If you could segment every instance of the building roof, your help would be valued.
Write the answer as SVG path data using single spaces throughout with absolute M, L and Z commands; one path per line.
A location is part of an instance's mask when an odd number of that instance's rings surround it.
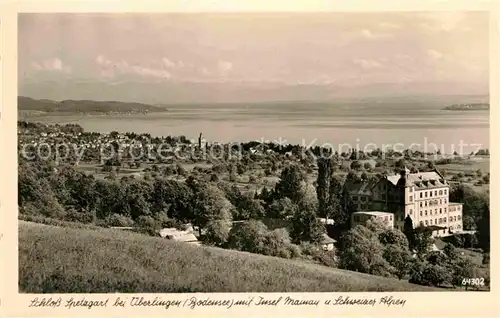
M 159 231 L 159 235 L 164 238 L 168 238 L 173 240 L 185 242 L 198 241 L 195 235 L 190 231 L 189 230 L 185 231 L 180 230 L 175 228 L 165 228 Z
M 353 215 L 356 214 L 356 215 L 363 214 L 367 215 L 380 216 L 392 215 L 394 214 L 390 212 L 374 211 L 360 211 L 358 212 L 354 212 Z
M 198 240 L 194 234 L 190 233 L 188 234 L 187 234 L 176 236 L 174 236 L 170 239 L 177 241 L 184 242 L 198 242 Z
M 448 205 L 451 206 L 462 206 L 463 204 L 464 203 L 454 202 L 449 202 Z
M 346 182 L 346 186 L 349 193 L 352 194 L 371 194 L 371 190 L 373 187 L 378 181 L 379 180 L 375 180 L 371 179 L 372 180 L 358 182 L 348 181 Z
M 321 244 L 331 244 L 336 243 L 336 240 L 333 239 L 326 234 L 323 234 L 322 237 Z
M 447 185 L 446 181 L 440 173 L 437 170 L 429 172 L 423 172 L 404 174 L 405 182 L 405 186 L 414 186 L 418 189 L 422 189 L 440 187 Z M 394 185 L 401 184 L 402 174 L 396 174 L 387 176 L 387 180 Z

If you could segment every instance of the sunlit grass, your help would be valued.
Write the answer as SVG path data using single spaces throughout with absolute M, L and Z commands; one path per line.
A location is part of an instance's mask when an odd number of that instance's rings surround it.
M 20 292 L 29 293 L 98 293 L 121 292 L 147 293 L 156 292 L 168 293 L 183 292 L 326 292 L 369 291 L 414 291 L 437 290 L 391 279 L 335 269 L 303 262 L 208 247 L 199 247 L 117 230 L 103 229 L 71 229 L 31 223 L 20 221 L 19 236 L 19 284 Z

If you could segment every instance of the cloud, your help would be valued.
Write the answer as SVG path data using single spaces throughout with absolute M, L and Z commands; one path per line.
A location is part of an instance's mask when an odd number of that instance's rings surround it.
M 162 60 L 164 66 L 168 68 L 175 68 L 177 66 L 176 63 L 165 57 L 163 57 Z
M 202 73 L 200 74 L 207 75 L 211 75 L 211 73 L 206 67 L 202 67 L 200 72 Z
M 218 67 L 217 65 L 219 72 L 223 75 L 225 75 L 232 71 L 233 67 L 233 65 L 231 62 L 225 61 L 218 61 Z
M 112 62 L 104 57 L 103 55 L 99 55 L 96 59 L 97 64 L 101 65 L 102 66 L 107 66 L 112 64 Z
M 436 60 L 440 59 L 444 56 L 443 55 L 442 53 L 432 49 L 428 49 L 427 51 L 427 55 L 433 59 Z
M 40 63 L 36 62 L 32 62 L 31 64 L 32 68 L 33 68 L 38 71 L 48 71 L 61 72 L 70 73 L 71 71 L 71 67 L 67 65 L 64 64 L 61 59 L 57 58 L 51 58 L 45 60 Z
M 362 29 L 364 30 L 361 30 L 361 35 L 366 38 L 372 38 L 373 36 L 370 30 L 366 29 Z
M 362 29 L 360 32 L 360 34 L 363 38 L 370 39 L 387 38 L 392 36 L 391 34 L 385 33 L 375 33 L 368 29 Z
M 153 69 L 140 66 L 135 65 L 137 66 L 132 66 L 131 68 L 135 73 L 139 75 L 148 77 L 148 76 L 152 77 L 163 78 L 168 79 L 172 77 L 171 73 L 165 70 L 161 69 Z
M 129 74 L 136 75 L 144 77 L 150 77 L 168 79 L 172 78 L 172 74 L 166 70 L 162 68 L 151 68 L 140 65 L 130 65 L 126 60 L 115 61 L 108 59 L 102 54 L 97 56 L 95 60 L 100 67 L 99 73 L 101 77 L 114 78 L 117 72 L 121 74 Z M 161 60 L 164 66 L 165 64 L 165 57 Z
M 369 69 L 378 68 L 382 66 L 381 63 L 378 62 L 374 60 L 359 59 L 356 59 L 352 60 L 353 63 L 360 66 L 365 69 Z

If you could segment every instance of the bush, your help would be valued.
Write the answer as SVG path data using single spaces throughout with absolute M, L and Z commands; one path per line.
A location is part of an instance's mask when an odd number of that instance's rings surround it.
M 140 232 L 146 233 L 150 235 L 155 236 L 157 232 L 157 231 L 161 229 L 161 226 L 158 221 L 153 218 L 149 216 L 142 215 L 137 218 L 136 223 L 137 230 Z
M 227 221 L 217 220 L 208 223 L 206 227 L 206 231 L 203 238 L 203 242 L 207 244 L 207 245 L 211 245 L 221 247 L 225 246 L 228 240 L 229 236 L 230 229 L 230 225 Z
M 484 253 L 483 256 L 482 260 L 482 264 L 485 265 L 490 264 L 490 253 Z
M 330 267 L 337 267 L 336 257 L 335 256 L 335 252 L 333 251 L 321 251 L 318 256 L 316 256 L 315 260 L 319 262 L 322 265 Z
M 228 242 L 228 247 L 232 249 L 254 253 L 259 253 L 262 249 L 263 242 L 262 241 L 267 231 L 267 227 L 261 221 L 252 220 L 234 224 L 229 233 Z
M 126 216 L 118 214 L 113 214 L 106 218 L 105 222 L 108 226 L 117 227 L 130 227 L 134 225 L 134 221 L 130 218 Z
M 318 245 L 312 244 L 313 243 L 302 241 L 299 246 L 301 250 L 304 255 L 308 256 L 313 259 L 317 258 L 322 252 L 322 251 Z
M 78 211 L 74 209 L 69 209 L 64 217 L 65 222 L 66 221 L 73 222 L 78 222 L 87 224 L 90 223 L 95 223 L 96 219 L 96 217 L 95 212 Z
M 300 247 L 300 246 L 294 244 L 290 244 L 289 243 L 288 248 L 290 252 L 291 258 L 300 258 L 302 255 L 302 251 Z
M 290 245 L 290 238 L 289 234 L 287 230 L 283 228 L 279 228 L 272 231 L 268 231 L 264 236 L 261 247 L 259 252 L 262 254 L 272 256 L 276 256 L 284 258 L 291 258 L 291 253 L 288 246 Z
M 72 222 L 59 220 L 41 216 L 19 214 L 18 219 L 20 220 L 54 226 L 70 228 L 79 229 L 88 229 L 92 230 L 97 229 L 102 229 L 102 227 L 100 226 L 89 224 L 85 224 L 77 222 Z

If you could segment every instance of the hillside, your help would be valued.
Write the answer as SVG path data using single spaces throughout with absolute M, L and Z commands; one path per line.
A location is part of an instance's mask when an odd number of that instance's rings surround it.
M 168 110 L 165 108 L 139 103 L 133 103 L 113 101 L 102 101 L 80 100 L 64 100 L 59 102 L 45 99 L 38 100 L 27 97 L 19 96 L 18 99 L 18 111 L 30 111 L 52 113 L 82 113 L 87 114 L 128 113 L 163 112 Z
M 455 104 L 448 106 L 444 108 L 446 110 L 461 111 L 465 111 L 484 110 L 489 110 L 490 108 L 490 104 L 486 103 L 472 103 L 468 104 Z
M 440 290 L 411 284 L 396 280 L 325 267 L 297 261 L 208 247 L 198 247 L 137 234 L 105 229 L 93 230 L 64 228 L 19 221 L 19 292 L 30 293 L 77 293 L 100 292 L 131 292 L 135 293 L 170 292 L 317 292 L 380 291 L 431 291 Z

